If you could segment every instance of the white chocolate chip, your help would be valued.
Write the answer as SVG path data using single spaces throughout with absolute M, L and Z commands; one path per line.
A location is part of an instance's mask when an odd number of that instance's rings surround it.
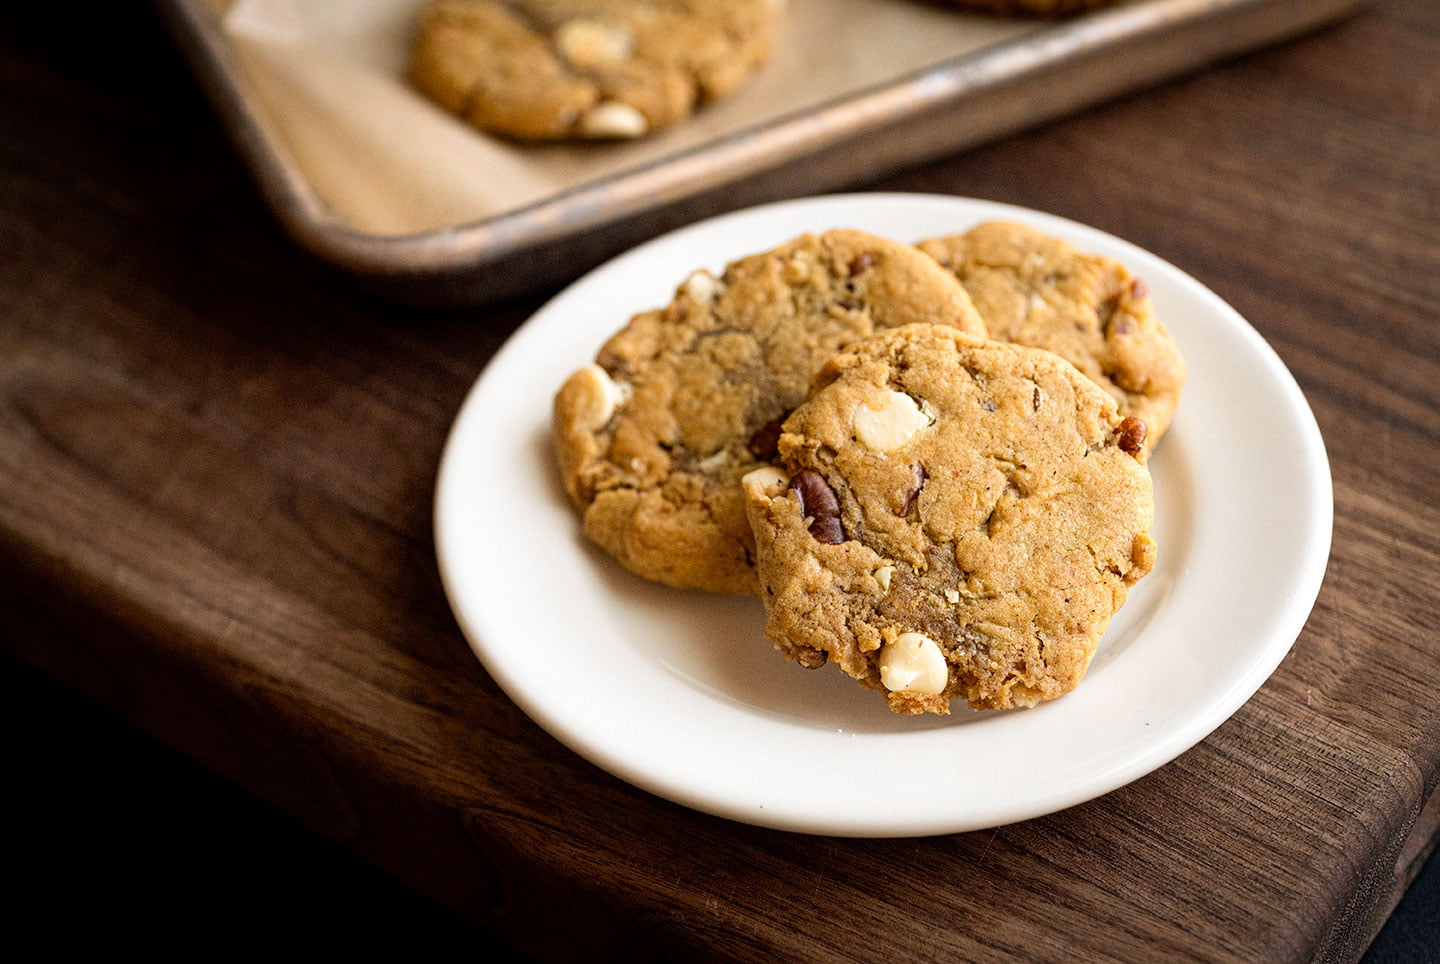
M 878 398 L 857 407 L 852 418 L 857 439 L 868 448 L 877 451 L 888 451 L 902 446 L 922 428 L 934 423 L 934 417 L 924 411 L 914 398 L 903 392 L 889 390 Z
M 710 472 L 720 468 L 730 460 L 729 451 L 722 449 L 703 459 L 700 460 L 696 463 L 698 468 L 705 472 Z
M 958 604 L 960 597 L 958 590 L 954 589 L 945 590 L 945 596 L 948 602 L 952 604 Z
M 567 61 L 580 68 L 600 68 L 616 66 L 629 58 L 634 50 L 634 38 L 626 27 L 606 21 L 581 17 L 567 21 L 559 27 L 555 34 L 556 46 Z
M 883 592 L 889 593 L 896 566 L 887 564 L 878 568 L 874 573 L 875 578 L 880 585 Z
M 944 655 L 937 643 L 925 635 L 906 631 L 884 646 L 879 658 L 879 667 L 882 684 L 891 692 L 920 695 L 936 695 L 944 691 L 948 680 L 948 668 Z
M 785 263 L 783 269 L 784 280 L 789 283 L 798 284 L 810 276 L 814 267 L 814 259 L 808 252 L 801 250 L 793 253 Z
M 1011 689 L 1009 694 L 1013 705 L 1018 708 L 1032 708 L 1040 703 L 1042 694 L 1038 691 L 1022 685 L 1016 685 Z
M 682 287 L 687 296 L 697 303 L 704 304 L 713 303 L 725 289 L 724 283 L 703 269 L 691 274 L 684 283 Z
M 771 466 L 764 466 L 753 470 L 744 475 L 741 480 L 742 487 L 747 491 L 754 489 L 772 497 L 779 494 L 789 482 L 789 476 L 781 469 Z
M 592 364 L 579 370 L 572 377 L 581 386 L 586 407 L 577 420 L 579 429 L 589 432 L 599 431 L 607 424 L 617 408 L 630 398 L 631 386 L 615 382 L 605 370 L 598 365 Z
M 579 133 L 590 138 L 607 139 L 633 138 L 644 134 L 648 128 L 648 123 L 643 115 L 632 106 L 613 101 L 605 101 L 592 108 L 581 117 L 578 127 Z

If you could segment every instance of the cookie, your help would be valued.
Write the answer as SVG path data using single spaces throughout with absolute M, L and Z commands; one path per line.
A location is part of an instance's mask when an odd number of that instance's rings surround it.
M 1132 415 L 1144 422 L 1151 447 L 1162 437 L 1178 405 L 1186 376 L 1186 365 L 1173 340 L 1154 315 L 1146 286 L 1116 260 L 1082 251 L 1065 241 L 1020 224 L 993 221 L 958 235 L 922 242 L 920 248 L 957 275 L 985 320 L 992 338 L 1051 351 L 1068 360 L 1115 398 L 1123 415 Z
M 765 60 L 771 48 L 776 14 L 775 0 L 438 0 L 424 10 L 410 66 L 411 81 L 429 98 L 483 130 L 522 140 L 635 138 L 677 123 L 696 108 L 733 90 Z
M 1002 15 L 1021 15 L 1037 17 L 1056 17 L 1073 15 L 1117 4 L 1125 0 L 948 0 L 952 5 L 974 11 Z
M 779 447 L 784 467 L 758 469 L 743 480 L 769 634 L 783 653 L 810 668 L 833 662 L 864 685 L 883 692 L 892 711 L 946 713 L 953 699 L 983 710 L 1027 706 L 1060 696 L 1078 685 L 1111 618 L 1154 562 L 1152 485 L 1133 417 L 1120 416 L 1112 399 L 1063 359 L 1042 350 L 980 339 L 953 329 L 918 324 L 880 333 L 828 363 L 816 378 L 816 392 L 785 421 Z
M 600 350 L 595 363 L 571 374 L 555 398 L 554 425 L 558 458 L 567 491 L 583 514 L 584 532 L 632 572 L 677 587 L 737 593 L 758 592 L 752 561 L 753 540 L 746 518 L 740 478 L 775 457 L 780 423 L 805 397 L 811 376 L 837 351 L 881 329 L 927 320 L 983 334 L 983 325 L 956 279 L 915 248 L 850 229 L 803 236 L 779 248 L 732 263 L 720 279 L 700 270 L 683 282 L 669 306 L 637 315 Z

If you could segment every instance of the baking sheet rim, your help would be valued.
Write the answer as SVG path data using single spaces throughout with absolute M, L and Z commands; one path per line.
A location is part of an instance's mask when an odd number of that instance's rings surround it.
M 203 0 L 154 0 L 174 28 L 272 208 L 293 236 L 311 252 L 350 271 L 374 277 L 448 272 L 500 262 L 533 247 L 630 218 L 663 205 L 770 169 L 871 131 L 876 131 L 962 99 L 968 95 L 1097 53 L 1153 31 L 1266 4 L 1270 0 L 1150 0 L 1100 11 L 903 75 L 886 84 L 837 96 L 804 113 L 787 115 L 560 192 L 542 200 L 448 228 L 403 235 L 374 234 L 347 225 L 312 189 L 258 102 L 225 34 Z

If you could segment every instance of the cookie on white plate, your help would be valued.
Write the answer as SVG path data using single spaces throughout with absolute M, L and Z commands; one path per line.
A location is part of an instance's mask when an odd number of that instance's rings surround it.
M 753 471 L 744 482 L 769 635 L 784 654 L 811 669 L 832 661 L 865 686 L 881 691 L 892 711 L 946 713 L 955 699 L 981 710 L 1028 706 L 1060 696 L 1079 684 L 1111 618 L 1154 562 L 1152 485 L 1135 418 L 1118 414 L 1114 401 L 1067 362 L 1050 352 L 976 338 L 956 329 L 922 324 L 881 332 L 828 363 L 816 378 L 817 391 L 786 420 L 779 444 L 782 467 Z
M 812 376 L 836 353 L 876 331 L 922 321 L 938 322 L 983 335 L 984 326 L 958 281 L 916 248 L 853 230 L 834 230 L 818 235 L 805 235 L 776 249 L 736 261 L 718 278 L 703 270 L 690 275 L 667 307 L 638 314 L 600 350 L 595 363 L 573 373 L 559 390 L 554 407 L 555 441 L 565 487 L 582 514 L 585 533 L 634 573 L 674 586 L 733 593 L 757 593 L 751 536 L 739 479 L 775 458 L 780 422 L 805 399 Z

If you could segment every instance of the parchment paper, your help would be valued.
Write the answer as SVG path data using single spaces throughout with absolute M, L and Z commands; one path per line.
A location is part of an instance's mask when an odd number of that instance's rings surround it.
M 404 74 L 416 20 L 425 0 L 210 0 L 270 120 L 317 194 L 354 228 L 375 234 L 400 235 L 454 226 L 540 201 L 580 184 L 690 148 L 768 119 L 797 112 L 1039 29 L 1031 22 L 967 15 L 917 0 L 790 0 L 772 59 L 746 86 L 667 132 L 633 143 L 523 146 L 486 136 L 431 104 L 408 86 Z

